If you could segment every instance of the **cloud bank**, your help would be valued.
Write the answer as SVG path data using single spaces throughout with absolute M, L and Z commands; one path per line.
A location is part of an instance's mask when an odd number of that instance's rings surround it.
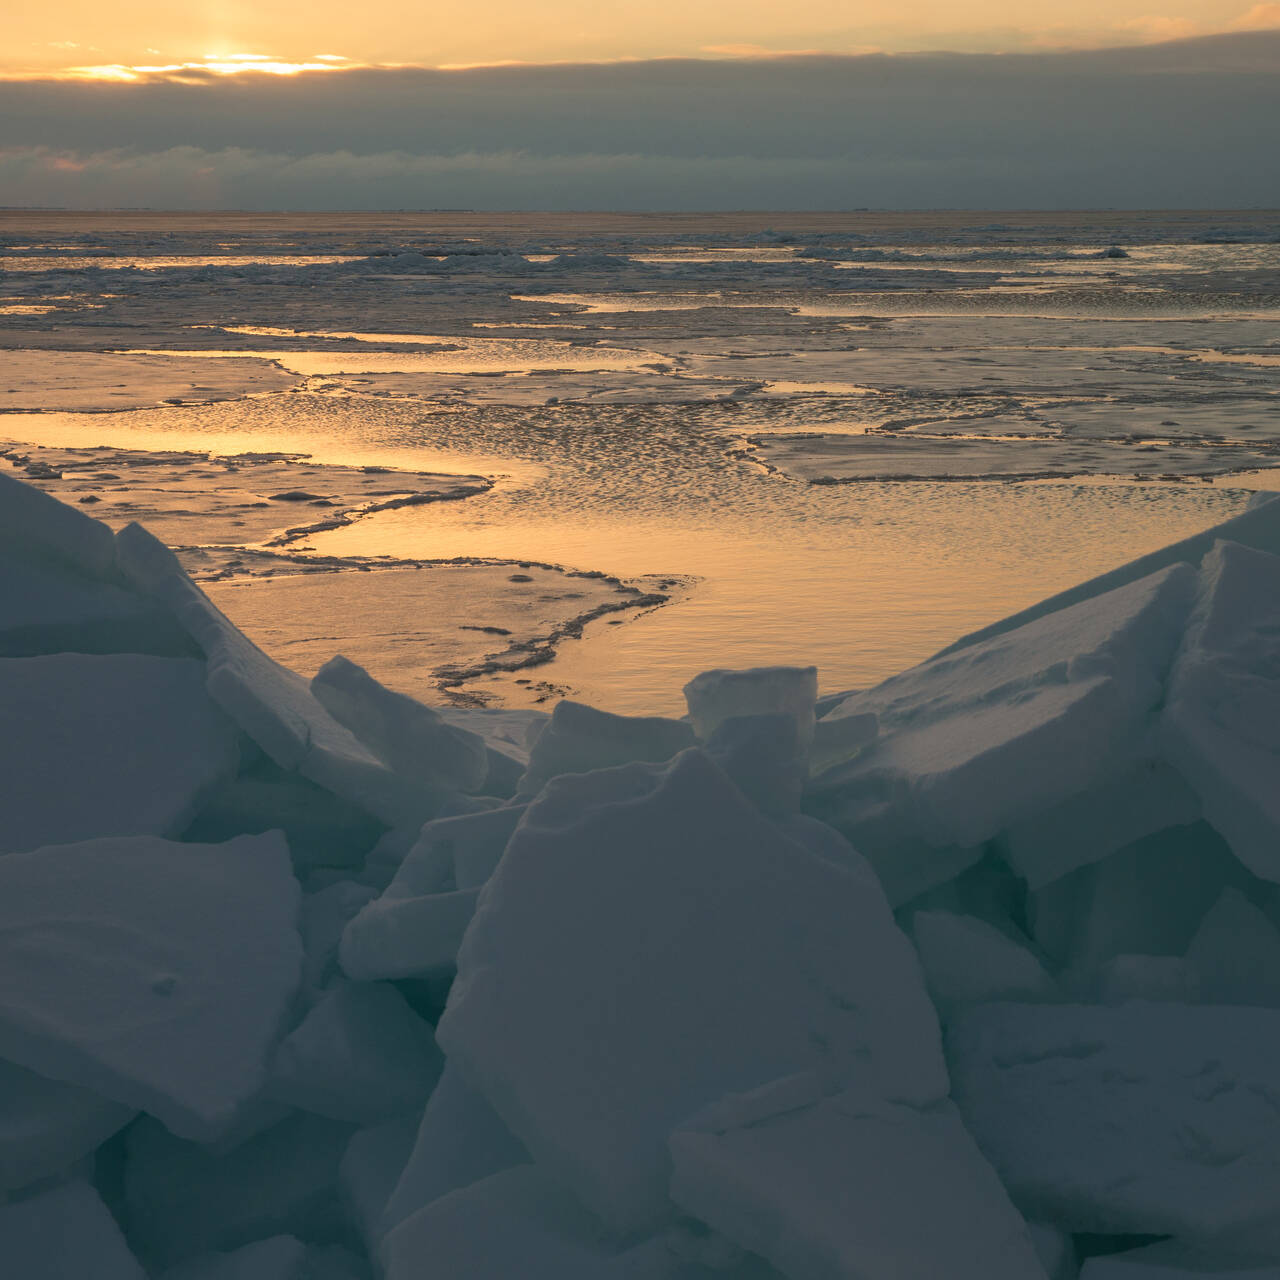
M 354 209 L 397 208 L 655 209 L 917 207 L 1219 207 L 1280 205 L 1280 32 L 1253 32 L 1136 48 L 1020 55 L 881 55 L 649 61 L 606 65 L 520 66 L 461 70 L 355 70 L 280 78 L 235 78 L 206 83 L 113 84 L 35 81 L 0 83 L 0 204 L 99 207 Z

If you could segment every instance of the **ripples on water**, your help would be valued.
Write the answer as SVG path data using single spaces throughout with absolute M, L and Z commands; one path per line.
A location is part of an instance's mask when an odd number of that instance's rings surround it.
M 311 540 L 326 555 L 529 558 L 626 575 L 673 574 L 699 579 L 688 599 L 619 626 L 596 623 L 542 675 L 596 703 L 628 711 L 679 710 L 679 684 L 705 666 L 816 661 L 827 690 L 866 684 L 1035 599 L 1240 511 L 1251 488 L 1273 487 L 1264 467 L 1234 480 L 1143 481 L 1092 474 L 1040 482 L 914 480 L 817 486 L 764 467 L 750 440 L 761 433 L 892 440 L 896 432 L 947 442 L 973 433 L 1015 450 L 1023 437 L 1135 441 L 1125 422 L 1161 428 L 1187 450 L 1240 439 L 1265 452 L 1277 444 L 1277 246 L 1264 216 L 1218 215 L 1170 223 L 1153 214 L 1097 228 L 1073 215 L 1060 226 L 980 231 L 878 219 L 878 231 L 768 232 L 709 217 L 698 232 L 644 238 L 603 225 L 553 237 L 543 223 L 475 225 L 466 241 L 427 226 L 365 259 L 354 251 L 391 234 L 373 215 L 353 230 L 296 236 L 313 266 L 263 264 L 210 285 L 172 270 L 164 293 L 133 275 L 116 298 L 92 295 L 92 268 L 83 273 L 95 327 L 65 345 L 262 354 L 309 378 L 301 389 L 229 403 L 106 414 L 9 415 L 0 432 L 15 439 L 239 450 L 306 450 L 322 460 L 480 472 L 503 477 L 488 496 L 391 512 Z M 6 346 L 49 345 L 38 270 L 7 278 Z M 528 699 L 526 687 L 502 676 L 484 690 L 506 703 Z M 1002 361 L 999 387 L 956 353 Z M 74 295 L 61 264 L 44 285 L 47 295 Z M 1232 229 L 1249 244 L 1190 243 Z M 115 250 L 145 257 L 128 233 L 116 232 Z M 1092 256 L 1126 236 L 1127 259 Z M 520 250 L 484 259 L 484 247 Z

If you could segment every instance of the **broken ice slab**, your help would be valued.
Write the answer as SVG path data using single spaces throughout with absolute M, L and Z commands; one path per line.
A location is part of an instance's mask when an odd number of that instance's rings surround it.
M 948 1028 L 947 1045 L 956 1101 L 968 1127 L 1024 1214 L 1079 1233 L 1171 1235 L 1193 1242 L 1271 1225 L 1280 1211 L 1280 1109 L 1276 1105 L 1276 1062 L 1280 1056 L 1280 1012 L 1266 1009 L 1133 1002 L 1117 1007 L 997 1003 L 962 1011 Z
M 936 1021 L 913 949 L 897 928 L 870 868 L 846 869 L 816 857 L 767 822 L 702 752 L 688 750 L 667 766 L 639 765 L 556 779 L 530 807 L 487 886 L 458 958 L 458 975 L 437 1032 L 439 1043 L 537 1160 L 612 1227 L 633 1231 L 668 1216 L 666 1136 L 675 1125 L 716 1098 L 807 1068 L 861 1080 L 890 1097 L 928 1103 L 947 1094 Z
M 1195 572 L 1177 564 L 1134 583 L 909 670 L 872 689 L 849 696 L 837 711 L 877 714 L 879 737 L 851 758 L 812 777 L 805 809 L 841 830 L 873 863 L 897 902 L 944 882 L 982 855 L 982 844 L 1008 827 L 1105 782 L 1146 754 L 1142 749 L 1194 592 Z
M 263 1082 L 267 1062 L 300 981 L 302 954 L 296 927 L 299 893 L 283 838 L 271 832 L 215 845 L 180 844 L 151 837 L 114 838 L 45 848 L 0 857 L 0 1057 L 121 1104 L 149 1112 L 178 1134 L 211 1141 L 228 1131 Z
M 0 795 L 3 799 L 4 821 L 0 826 L 0 853 L 108 836 L 179 834 L 205 796 L 235 769 L 239 758 L 233 726 L 205 692 L 203 665 L 198 661 L 126 654 L 105 656 L 60 655 L 0 660 L 0 721 L 6 730 L 0 748 Z
M 330 714 L 400 777 L 420 780 L 425 787 L 443 787 L 465 792 L 479 791 L 490 768 L 485 744 L 481 736 L 446 722 L 431 708 L 403 694 L 386 688 L 353 662 L 339 655 L 326 663 L 312 679 L 310 689 Z
M 534 797 L 551 778 L 568 773 L 582 773 L 639 761 L 662 762 L 694 744 L 694 730 L 685 722 L 666 718 L 617 715 L 567 699 L 557 703 L 550 720 L 534 742 L 530 751 L 528 767 L 519 784 L 520 795 Z
M 130 1280 L 146 1280 L 146 1274 L 129 1249 L 117 1224 L 93 1187 L 85 1181 L 74 1181 L 33 1197 L 0 1206 L 0 1262 L 5 1276 L 18 1280 Z
M 1206 818 L 1227 840 L 1236 854 L 1257 876 L 1280 882 L 1280 556 L 1222 541 L 1203 559 L 1199 597 L 1172 673 L 1162 721 L 1161 745 L 1200 796 Z M 1280 510 L 1280 502 L 1258 508 L 1258 514 Z
M 167 605 L 207 658 L 207 690 L 214 701 L 282 770 L 298 772 L 396 828 L 419 826 L 439 808 L 442 794 L 424 786 L 419 778 L 406 778 L 395 773 L 330 714 L 310 690 L 307 680 L 277 664 L 240 633 L 185 574 L 173 553 L 138 524 L 130 524 L 116 536 L 116 546 L 127 580 L 136 590 Z
M 1237 890 L 1228 887 L 1206 914 L 1185 956 L 1185 976 L 1191 999 L 1211 1004 L 1252 1005 L 1280 1008 L 1280 933 L 1266 914 Z
M 475 889 L 420 895 L 394 893 L 392 888 L 365 906 L 345 928 L 339 947 L 339 962 L 346 976 L 361 982 L 429 976 L 453 968 L 464 936 L 476 910 L 480 889 Z
M 815 667 L 773 666 L 738 670 L 716 669 L 704 671 L 684 686 L 684 692 L 694 730 L 700 741 L 707 742 L 722 722 L 731 717 L 781 713 L 792 716 L 796 723 L 798 739 L 806 753 L 814 738 L 817 691 L 817 671 Z
M 770 1261 L 783 1275 L 808 1280 L 938 1280 L 1046 1280 L 1029 1230 L 948 1100 L 922 1108 L 889 1103 L 860 1089 L 829 1091 L 814 1077 L 791 1077 L 744 1096 L 722 1099 L 672 1133 L 671 1144 L 674 1166 L 671 1194 L 678 1205 L 734 1242 Z

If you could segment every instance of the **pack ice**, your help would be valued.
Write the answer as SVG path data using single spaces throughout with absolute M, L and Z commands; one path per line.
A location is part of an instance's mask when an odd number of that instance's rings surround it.
M 209 603 L 167 548 L 136 525 L 119 532 L 0 474 L 0 793 L 0 1274 L 20 1280 L 1082 1280 L 1280 1276 L 1280 500 L 977 632 L 875 688 L 819 698 L 812 667 L 708 671 L 688 683 L 686 719 L 636 718 L 566 702 L 549 718 L 423 706 L 338 655 L 310 682 L 273 662 Z

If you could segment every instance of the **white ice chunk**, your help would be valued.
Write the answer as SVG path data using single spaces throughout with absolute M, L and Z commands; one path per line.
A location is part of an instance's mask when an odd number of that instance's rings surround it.
M 1078 1263 L 1073 1239 L 1069 1234 L 1056 1227 L 1041 1223 L 1028 1223 L 1031 1238 L 1042 1266 L 1049 1280 L 1078 1280 Z
M 1275 1105 L 1275 1066 L 1280 1050 L 1280 1011 L 1135 1002 L 1118 1007 L 993 1004 L 965 1011 L 951 1024 L 947 1039 L 956 1101 L 969 1128 L 1024 1212 L 1076 1232 L 1165 1234 L 1202 1239 L 1272 1223 L 1280 1209 L 1280 1112 Z
M 1235 889 L 1227 889 L 1206 915 L 1193 939 L 1185 959 L 1186 977 L 1193 998 L 1209 1004 L 1254 1005 L 1280 1008 L 1280 934 L 1265 914 Z
M 703 672 L 683 687 L 695 733 L 700 741 L 707 742 L 723 720 L 731 717 L 783 713 L 793 716 L 796 722 L 798 740 L 806 752 L 814 739 L 817 690 L 817 671 L 815 667 L 795 667 L 776 666 L 739 670 L 715 669 Z
M 967 864 L 947 850 L 970 851 L 969 863 L 981 857 L 981 844 L 1009 826 L 1100 784 L 1140 755 L 1150 716 L 1163 695 L 1163 681 L 1191 602 L 1195 572 L 1182 564 L 973 646 L 930 661 L 844 701 L 841 711 L 876 713 L 881 731 L 876 741 L 850 759 L 813 777 L 807 809 L 840 829 L 875 865 L 896 901 L 906 891 L 918 893 L 944 882 Z M 940 851 L 931 876 L 927 850 Z
M 28 1199 L 0 1206 L 0 1273 L 10 1280 L 147 1280 L 144 1271 L 129 1250 L 122 1233 L 95 1190 L 87 1182 L 77 1181 Z
M 743 716 L 731 716 L 721 721 L 705 745 L 705 751 L 763 813 L 776 818 L 787 818 L 798 812 L 809 765 L 807 750 L 800 740 L 795 717 L 784 712 Z
M 221 1252 L 206 1254 L 183 1263 L 165 1272 L 160 1280 L 310 1280 L 303 1269 L 306 1262 L 307 1248 L 302 1242 L 289 1235 L 281 1235 L 247 1245 L 230 1253 Z
M 231 1126 L 238 1110 L 262 1085 L 267 1058 L 299 982 L 302 950 L 296 929 L 299 896 L 284 842 L 276 832 L 215 845 L 180 844 L 149 837 L 119 838 L 44 848 L 0 858 L 0 1055 L 32 1070 L 150 1113 L 180 1134 L 211 1141 Z
M 557 704 L 548 723 L 532 745 L 527 769 L 518 786 L 523 795 L 535 796 L 551 778 L 568 773 L 583 773 L 639 761 L 662 762 L 694 744 L 693 730 L 686 722 L 658 717 L 637 717 L 612 714 L 565 698 Z
M 230 1250 L 278 1234 L 292 1234 L 312 1243 L 342 1242 L 350 1233 L 338 1194 L 338 1167 L 352 1132 L 352 1127 L 314 1116 L 298 1113 L 226 1153 L 174 1138 L 157 1124 L 144 1119 L 128 1130 L 125 1193 L 132 1242 L 154 1270 L 216 1250 Z
M 120 579 L 114 536 L 107 526 L 33 486 L 0 472 L 0 549 L 57 563 L 75 570 L 89 578 L 118 583 Z
M 398 1182 L 387 1201 L 382 1228 L 385 1232 L 442 1196 L 529 1160 L 526 1151 L 484 1099 L 467 1085 L 456 1065 L 447 1064 L 443 1075 L 426 1108 L 416 1134 L 411 1154 L 403 1165 Z
M 446 844 L 452 861 L 454 882 L 459 889 L 479 888 L 486 882 L 499 862 L 509 840 L 525 811 L 525 805 L 510 805 L 480 813 L 439 820 L 423 827 L 421 842 L 429 841 L 440 847 Z
M 267 1094 L 279 1102 L 335 1119 L 368 1125 L 424 1106 L 444 1066 L 429 1025 L 413 1011 L 397 990 L 389 985 L 344 983 L 328 991 L 277 1049 L 267 1085 Z
M 274 662 L 242 635 L 185 574 L 172 551 L 135 523 L 121 531 L 116 540 L 121 563 L 131 586 L 168 606 L 208 660 L 207 688 L 211 697 L 283 770 L 296 771 L 394 826 L 420 826 L 438 807 L 439 795 L 417 779 L 398 776 L 331 715 L 312 693 L 305 679 Z
M 943 911 L 918 911 L 913 918 L 911 932 L 922 963 L 929 992 L 945 1019 L 955 1007 L 1001 999 L 1054 1000 L 1057 986 L 1032 952 L 980 918 Z
M 489 768 L 485 741 L 478 735 L 445 722 L 433 709 L 403 694 L 387 689 L 358 665 L 339 655 L 325 664 L 311 681 L 311 690 L 335 719 L 347 728 L 395 773 L 408 779 L 418 779 L 425 787 L 438 786 L 463 791 L 479 791 Z
M 345 928 L 338 953 L 343 971 L 351 978 L 360 982 L 428 976 L 453 967 L 463 938 L 474 915 L 480 891 L 476 889 L 415 896 L 400 896 L 393 885 L 379 898 L 369 903 Z
M 1073 796 L 1011 826 L 1002 836 L 1001 853 L 1033 891 L 1080 867 L 1097 862 L 1121 848 L 1165 828 L 1194 823 L 1200 816 L 1199 800 L 1179 774 L 1163 761 L 1148 760 L 1084 793 Z
M 438 1041 L 532 1153 L 610 1225 L 626 1231 L 666 1216 L 667 1134 L 674 1125 L 716 1098 L 807 1068 L 859 1079 L 890 1097 L 927 1102 L 947 1094 L 936 1021 L 912 947 L 899 932 L 871 869 L 845 870 L 814 856 L 766 822 L 703 753 L 689 750 L 667 766 L 639 765 L 554 780 L 530 808 L 487 887 L 458 958 L 458 976 L 437 1032 Z
M 413 1149 L 419 1126 L 419 1116 L 408 1114 L 362 1129 L 353 1136 L 341 1160 L 339 1175 L 345 1201 L 358 1227 L 368 1253 L 376 1257 L 383 1234 L 384 1213 Z
M 678 1205 L 796 1280 L 939 1280 L 1045 1280 L 1028 1229 L 948 1100 L 923 1108 L 891 1104 L 857 1089 L 825 1096 L 819 1081 L 794 1077 L 747 1095 L 715 1104 L 671 1136 L 674 1171 L 670 1193 Z
M 0 1193 L 56 1175 L 93 1150 L 133 1118 L 135 1110 L 76 1087 L 54 1081 L 8 1062 L 0 1062 Z
M 205 692 L 202 664 L 194 660 L 134 655 L 62 655 L 0 660 L 0 801 L 5 815 L 0 827 L 0 853 L 105 836 L 179 834 L 204 796 L 235 768 L 238 758 L 233 727 Z
M 316 996 L 336 980 L 340 981 L 338 955 L 341 936 L 347 925 L 366 904 L 378 896 L 375 888 L 349 880 L 341 880 L 303 898 L 301 918 L 301 934 L 305 951 L 304 972 L 304 985 L 310 995 Z
M 1219 543 L 1203 561 L 1199 599 L 1171 677 L 1162 726 L 1165 751 L 1200 795 L 1206 818 L 1227 840 L 1238 857 L 1258 876 L 1280 882 L 1280 666 L 1280 557 L 1233 543 Z M 1273 501 L 1259 511 L 1280 510 Z

